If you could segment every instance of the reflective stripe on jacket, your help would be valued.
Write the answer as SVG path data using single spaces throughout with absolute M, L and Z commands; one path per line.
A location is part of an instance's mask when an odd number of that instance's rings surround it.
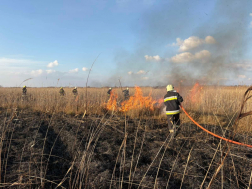
M 177 110 L 173 111 L 166 111 L 166 115 L 172 115 L 180 113 L 180 110 Z
M 172 100 L 177 100 L 177 96 L 172 96 L 170 97 L 166 97 L 164 100 L 164 102 Z
M 175 91 L 168 91 L 166 95 L 164 97 L 164 103 L 166 107 L 166 115 L 174 115 L 180 113 L 180 108 L 179 106 L 182 101 L 183 103 L 183 99 L 180 95 L 180 94 Z

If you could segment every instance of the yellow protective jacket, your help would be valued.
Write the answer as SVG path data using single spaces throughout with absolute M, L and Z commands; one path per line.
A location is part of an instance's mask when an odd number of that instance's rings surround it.
M 172 115 L 180 113 L 180 108 L 179 106 L 182 101 L 183 103 L 183 99 L 181 95 L 177 92 L 173 90 L 172 91 L 168 91 L 167 93 L 164 97 L 164 103 L 166 107 L 166 115 Z

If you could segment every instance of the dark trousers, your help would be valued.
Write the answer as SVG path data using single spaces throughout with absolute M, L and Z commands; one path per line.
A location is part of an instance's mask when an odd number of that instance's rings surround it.
M 124 100 L 129 100 L 130 96 L 128 95 L 126 96 L 124 96 Z
M 168 123 L 168 129 L 170 130 L 175 129 L 177 128 L 174 128 L 175 125 L 179 126 L 180 124 L 180 114 L 178 113 L 179 114 L 171 115 L 167 115 Z

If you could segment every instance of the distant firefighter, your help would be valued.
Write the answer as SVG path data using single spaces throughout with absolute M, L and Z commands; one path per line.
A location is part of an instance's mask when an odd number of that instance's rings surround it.
M 27 91 L 27 90 L 26 86 L 23 86 L 22 93 L 24 95 L 26 95 Z
M 108 97 L 110 97 L 112 89 L 113 88 L 109 88 L 108 93 L 107 91 Z
M 60 96 L 64 96 L 65 95 L 65 91 L 64 91 L 63 87 L 61 87 L 59 92 Z
M 129 93 L 129 88 L 127 87 L 128 88 L 122 91 L 124 94 L 124 100 L 128 100 L 130 96 Z
M 180 123 L 180 109 L 179 105 L 183 102 L 183 99 L 178 92 L 175 91 L 173 86 L 171 85 L 167 85 L 166 90 L 167 88 L 167 93 L 164 97 L 164 103 L 166 107 L 166 113 L 168 120 L 168 124 L 169 132 L 171 133 L 172 137 L 175 137 L 177 134 Z
M 73 95 L 76 96 L 78 95 L 77 87 L 75 87 L 72 91 Z

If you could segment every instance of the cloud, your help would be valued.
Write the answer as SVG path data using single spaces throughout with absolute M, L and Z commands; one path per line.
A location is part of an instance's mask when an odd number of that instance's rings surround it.
M 250 27 L 252 28 L 252 20 L 250 23 Z
M 248 80 L 251 80 L 251 78 L 248 78 Z
M 128 74 L 129 75 L 135 75 L 135 74 L 139 75 L 143 75 L 149 73 L 143 70 L 139 70 L 138 72 L 134 73 L 133 71 L 129 71 Z
M 140 79 L 144 80 L 148 80 L 148 77 L 143 77 Z
M 140 70 L 136 73 L 139 74 L 145 74 L 147 72 L 143 70 Z
M 208 44 L 215 44 L 216 42 L 216 41 L 212 36 L 208 36 L 205 38 L 205 42 Z
M 179 51 L 187 51 L 189 50 L 197 47 L 204 43 L 204 40 L 194 36 L 191 37 L 187 38 L 189 39 L 185 39 L 181 44 L 181 39 L 180 42 L 181 45 L 178 46 L 180 46 Z
M 238 75 L 238 78 L 243 78 L 243 79 L 247 77 L 244 75 Z
M 51 70 L 46 70 L 47 74 L 54 73 L 57 71 L 53 70 L 49 69 Z
M 203 50 L 194 54 L 190 53 L 191 52 L 186 52 L 178 54 L 177 54 L 171 58 L 171 62 L 175 63 L 179 63 L 190 62 L 197 60 L 203 60 L 208 58 L 212 55 L 211 54 L 210 52 L 206 50 Z
M 194 56 L 193 54 L 189 52 L 184 52 L 186 53 L 177 54 L 171 58 L 171 61 L 175 63 L 190 62 L 194 60 Z
M 161 61 L 161 59 L 159 55 L 153 56 L 146 55 L 144 56 L 147 61 L 153 61 L 151 60 L 156 61 Z
M 190 50 L 199 46 L 203 44 L 212 44 L 216 43 L 216 41 L 212 36 L 208 36 L 204 39 L 200 39 L 200 38 L 196 36 L 192 36 L 188 38 L 184 40 L 183 40 L 179 38 L 176 39 L 176 43 L 174 43 L 170 46 L 179 46 L 179 51 L 182 52 Z
M 76 68 L 72 70 L 69 70 L 69 73 L 76 73 L 80 70 L 77 68 Z
M 37 69 L 39 70 L 33 70 L 31 71 L 31 75 L 36 76 L 38 76 L 42 74 L 43 72 L 43 70 L 41 69 Z
M 51 62 L 46 66 L 49 68 L 51 68 L 59 65 L 58 61 L 56 60 L 52 62 Z
M 82 68 L 83 71 L 87 71 L 89 69 L 85 67 Z
M 202 50 L 202 51 L 195 53 L 195 59 L 203 59 L 208 58 L 212 55 L 211 54 L 210 52 L 206 50 Z
M 250 13 L 250 16 L 252 16 L 252 13 Z

